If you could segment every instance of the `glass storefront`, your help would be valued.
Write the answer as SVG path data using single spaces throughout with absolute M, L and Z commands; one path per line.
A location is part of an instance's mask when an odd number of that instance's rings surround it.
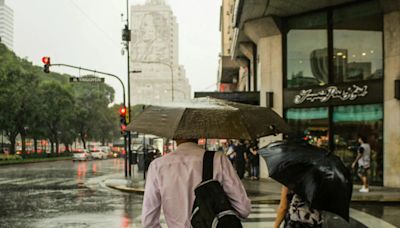
M 297 137 L 302 137 L 312 144 L 332 151 L 342 159 L 346 166 L 350 166 L 357 154 L 359 136 L 366 136 L 371 147 L 371 167 L 370 171 L 371 181 L 375 184 L 383 184 L 383 95 L 375 100 L 374 95 L 384 93 L 379 88 L 383 88 L 383 18 L 378 1 L 366 1 L 361 3 L 351 4 L 318 12 L 287 18 L 285 25 L 286 32 L 285 41 L 285 94 L 285 116 L 288 122 L 296 131 Z M 365 88 L 365 94 L 346 100 L 344 94 L 358 92 L 361 88 Z M 300 103 L 293 99 L 293 94 L 305 98 Z M 363 99 L 367 94 L 370 98 Z
M 357 154 L 358 144 L 357 140 L 359 136 L 365 136 L 367 139 L 371 147 L 371 165 L 370 172 L 371 181 L 381 183 L 383 174 L 383 108 L 382 104 L 371 104 L 369 105 L 356 105 L 340 106 L 334 107 L 333 116 L 333 121 L 334 125 L 333 136 L 335 147 L 334 151 L 336 155 L 338 155 L 346 165 L 350 166 L 356 157 Z
M 292 128 L 295 132 L 296 137 L 302 137 L 311 144 L 323 148 L 328 149 L 328 108 L 322 107 L 320 108 L 292 108 L 287 110 L 285 116 L 287 121 Z

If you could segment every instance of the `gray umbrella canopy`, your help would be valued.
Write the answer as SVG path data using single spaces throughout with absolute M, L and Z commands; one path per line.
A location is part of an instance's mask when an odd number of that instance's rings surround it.
M 290 129 L 284 120 L 279 115 L 269 108 L 243 104 L 216 99 L 215 98 L 196 98 L 187 103 L 181 104 L 179 103 L 168 106 L 145 106 L 142 112 L 136 116 L 132 118 L 132 122 L 128 125 L 127 130 L 170 138 L 177 139 L 214 138 L 225 139 L 255 139 L 264 136 L 280 133 L 289 133 Z

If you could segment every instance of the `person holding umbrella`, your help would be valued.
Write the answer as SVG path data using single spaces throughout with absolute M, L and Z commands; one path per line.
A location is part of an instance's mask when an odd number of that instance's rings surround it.
M 281 201 L 275 222 L 275 228 L 279 226 L 285 218 L 285 227 L 321 227 L 322 220 L 321 211 L 328 211 L 338 215 L 349 222 L 349 211 L 352 192 L 352 179 L 349 171 L 339 157 L 323 149 L 311 145 L 304 141 L 285 140 L 271 143 L 258 151 L 265 161 L 268 169 L 269 176 L 284 186 L 281 193 Z
M 322 226 L 323 219 L 322 218 L 322 213 L 318 210 L 310 208 L 303 199 L 285 186 L 283 186 L 281 193 L 281 198 L 277 213 L 276 220 L 275 218 L 274 228 L 279 228 L 282 222 L 285 221 L 284 228 L 309 228 L 313 227 L 317 228 Z

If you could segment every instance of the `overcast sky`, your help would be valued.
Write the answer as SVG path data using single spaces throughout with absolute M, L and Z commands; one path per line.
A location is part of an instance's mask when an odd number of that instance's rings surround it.
M 120 75 L 125 83 L 127 78 L 126 55 L 121 56 L 121 30 L 125 23 L 125 17 L 123 21 L 120 13 L 126 14 L 126 0 L 6 0 L 6 4 L 14 9 L 14 50 L 19 57 L 25 57 L 36 65 L 42 65 L 41 56 L 51 56 L 52 63 L 65 63 Z M 179 25 L 179 44 L 180 64 L 184 66 L 193 91 L 212 91 L 216 89 L 216 82 L 218 66 L 218 55 L 220 51 L 219 15 L 221 0 L 165 0 L 171 7 Z M 106 79 L 106 83 L 112 85 L 116 91 L 116 102 L 122 102 L 122 92 L 121 87 L 117 80 L 111 79 Z M 79 71 L 53 67 L 51 71 L 64 72 L 79 76 Z M 129 0 L 129 4 L 144 4 L 145 0 Z M 82 70 L 81 74 L 86 74 Z

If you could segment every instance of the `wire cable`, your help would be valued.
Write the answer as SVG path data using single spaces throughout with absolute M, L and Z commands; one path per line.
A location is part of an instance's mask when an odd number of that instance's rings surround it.
M 74 0 L 70 0 L 70 1 L 76 9 L 78 9 L 82 15 L 84 15 L 88 20 L 89 21 L 101 32 L 115 45 L 116 44 L 118 44 L 118 47 L 120 47 L 120 42 L 115 41 L 110 35 L 95 22 L 83 9 L 76 4 Z

